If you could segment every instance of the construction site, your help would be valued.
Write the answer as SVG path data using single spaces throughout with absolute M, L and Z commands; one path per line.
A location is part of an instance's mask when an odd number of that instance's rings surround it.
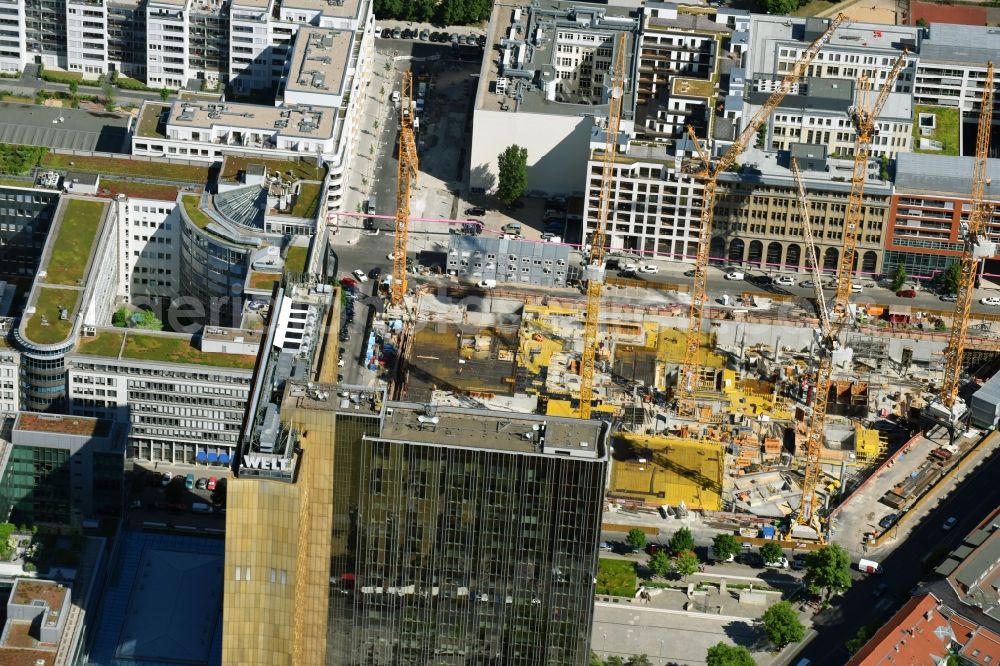
M 905 51 L 876 95 L 853 111 L 857 138 L 854 179 L 845 217 L 843 245 L 833 298 L 825 294 L 809 223 L 808 197 L 793 158 L 809 263 L 817 288 L 810 313 L 777 319 L 759 314 L 749 293 L 738 310 L 712 308 L 707 294 L 708 253 L 716 175 L 730 167 L 842 20 L 838 16 L 801 56 L 801 66 L 790 72 L 724 155 L 712 160 L 690 133 L 696 154 L 687 167 L 705 183 L 700 244 L 687 305 L 659 303 L 634 304 L 606 296 L 604 228 L 608 214 L 606 200 L 581 267 L 585 296 L 576 298 L 500 288 L 408 283 L 406 265 L 410 186 L 418 171 L 408 123 L 409 81 L 404 76 L 394 270 L 386 309 L 374 323 L 374 336 L 393 352 L 394 365 L 385 372 L 391 396 L 412 401 L 611 421 L 616 432 L 606 495 L 608 505 L 666 513 L 693 510 L 716 513 L 738 524 L 773 525 L 785 539 L 820 542 L 830 537 L 830 511 L 875 472 L 915 447 L 922 431 L 947 432 L 946 443 L 929 450 L 913 470 L 879 498 L 886 509 L 905 513 L 980 441 L 970 433 L 968 398 L 997 368 L 990 355 L 965 355 L 977 261 L 992 250 L 983 248 L 983 175 L 991 113 L 981 113 L 974 200 L 978 208 L 970 221 L 955 311 L 931 318 L 940 335 L 910 335 L 882 322 L 898 322 L 901 311 L 850 302 L 863 189 L 876 117 L 905 61 Z M 607 188 L 618 145 L 611 140 L 593 155 L 605 163 L 603 186 Z M 619 136 L 621 96 L 611 99 L 605 135 Z M 992 109 L 991 66 L 982 108 Z M 880 534 L 864 532 L 864 540 L 878 540 Z

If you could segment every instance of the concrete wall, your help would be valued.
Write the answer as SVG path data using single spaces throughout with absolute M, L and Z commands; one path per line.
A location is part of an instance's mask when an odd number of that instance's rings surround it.
M 496 190 L 498 173 L 497 160 L 499 154 L 512 143 L 528 148 L 528 191 L 538 191 L 554 195 L 582 194 L 585 186 L 587 161 L 589 156 L 590 131 L 593 126 L 593 117 L 509 112 L 477 109 L 474 113 L 473 137 L 470 164 L 470 187 L 492 192 Z

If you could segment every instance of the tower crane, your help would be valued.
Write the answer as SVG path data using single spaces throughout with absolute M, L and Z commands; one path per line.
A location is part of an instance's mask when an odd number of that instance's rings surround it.
M 697 388 L 702 322 L 707 295 L 708 264 L 712 229 L 712 222 L 718 174 L 725 171 L 734 164 L 737 158 L 755 139 L 758 131 L 768 117 L 797 83 L 819 52 L 831 38 L 834 32 L 847 17 L 842 13 L 831 19 L 825 31 L 805 49 L 790 71 L 779 81 L 767 100 L 751 118 L 727 152 L 713 164 L 706 161 L 697 176 L 704 179 L 700 219 L 700 225 L 684 358 L 679 374 L 676 394 L 678 415 L 690 417 L 694 415 L 696 407 L 694 395 Z M 690 125 L 688 132 L 699 154 L 706 157 Z
M 591 249 L 586 269 L 587 293 L 582 356 L 580 374 L 581 381 L 579 394 L 581 419 L 589 419 L 591 414 L 600 302 L 604 280 L 605 236 L 614 166 L 617 154 L 625 81 L 626 36 L 623 31 L 618 37 L 615 50 L 615 56 L 610 75 L 612 80 L 606 129 L 597 219 L 591 239 Z
M 951 423 L 962 415 L 956 413 L 962 365 L 979 261 L 984 257 L 994 255 L 996 247 L 985 238 L 984 228 L 992 207 L 985 201 L 985 187 L 988 181 L 986 170 L 993 110 L 994 78 L 993 63 L 989 62 L 987 68 L 979 119 L 971 193 L 972 208 L 963 240 L 964 247 L 960 265 L 961 269 L 953 316 L 953 323 L 946 352 L 944 378 L 939 397 L 941 405 L 946 408 Z
M 832 381 L 833 354 L 841 328 L 847 323 L 848 304 L 851 292 L 851 280 L 857 243 L 863 221 L 862 209 L 863 193 L 876 120 L 907 60 L 908 52 L 904 49 L 888 74 L 874 103 L 868 107 L 868 96 L 872 86 L 872 80 L 864 75 L 859 83 L 856 107 L 852 116 L 857 135 L 855 146 L 852 181 L 844 223 L 841 257 L 837 279 L 837 287 L 832 308 L 832 326 L 820 334 L 815 392 L 805 440 L 805 461 L 801 503 L 796 522 L 801 525 L 812 525 L 819 534 L 819 518 L 815 511 L 816 491 L 821 472 L 820 458 L 823 442 L 830 386 Z
M 402 76 L 401 91 L 399 149 L 397 177 L 397 194 L 391 292 L 391 304 L 400 305 L 406 292 L 406 266 L 410 211 L 409 207 L 411 186 L 416 182 L 418 167 L 418 158 L 414 139 L 413 128 L 412 75 L 410 71 L 405 71 Z
M 807 249 L 807 258 L 810 264 L 812 273 L 815 293 L 820 320 L 820 328 L 824 336 L 830 336 L 831 328 L 825 301 L 825 295 L 823 291 L 822 275 L 818 262 L 818 255 L 813 234 L 806 191 L 798 165 L 797 160 L 794 156 L 791 160 L 791 167 L 798 190 L 798 202 L 804 237 Z

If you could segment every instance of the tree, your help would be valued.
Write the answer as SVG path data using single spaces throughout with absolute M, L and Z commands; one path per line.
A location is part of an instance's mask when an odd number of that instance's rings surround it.
M 766 144 L 767 138 L 768 127 L 766 122 L 760 125 L 757 131 L 757 142 L 760 148 L 765 149 L 767 148 Z
M 696 572 L 700 566 L 700 562 L 696 554 L 690 550 L 680 551 L 674 559 L 672 565 L 677 574 L 683 578 Z
M 796 612 L 789 602 L 781 601 L 769 607 L 763 616 L 764 631 L 770 641 L 778 648 L 783 648 L 790 643 L 800 641 L 804 636 L 804 628 L 800 621 Z
M 890 173 L 889 172 L 889 159 L 887 155 L 882 155 L 880 159 L 880 179 L 884 181 L 889 180 Z
M 647 567 L 656 575 L 663 577 L 668 573 L 671 567 L 671 563 L 669 558 L 663 550 L 659 550 L 648 558 Z
M 850 558 L 847 552 L 840 546 L 832 544 L 809 553 L 806 558 L 806 571 L 804 579 L 810 591 L 816 594 L 821 594 L 826 601 L 835 594 L 843 593 L 850 588 L 852 581 L 850 574 Z
M 744 646 L 733 646 L 720 642 L 709 648 L 706 657 L 706 666 L 755 666 L 755 663 L 749 651 Z
M 878 625 L 872 624 L 860 627 L 855 636 L 847 641 L 845 645 L 848 651 L 852 654 L 857 652 L 867 643 L 877 630 Z
M 713 540 L 713 547 L 716 557 L 723 560 L 727 560 L 731 557 L 735 557 L 740 552 L 741 548 L 740 544 L 732 534 L 724 533 L 719 533 Z
M 165 87 L 164 87 L 159 90 L 160 97 L 163 102 L 167 101 L 170 95 L 170 90 Z
M 629 546 L 635 549 L 641 549 L 646 545 L 647 539 L 645 532 L 638 528 L 633 528 L 627 533 L 626 541 Z
M 777 543 L 769 542 L 760 547 L 760 553 L 765 563 L 773 563 L 778 562 L 783 555 L 783 551 Z
M 923 28 L 927 28 L 928 26 L 928 22 L 923 17 L 919 17 L 916 21 L 916 25 L 919 27 Z
M 69 92 L 73 95 L 77 94 L 79 88 L 79 84 L 76 80 L 72 80 L 69 84 Z
M 604 662 L 596 652 L 591 651 L 589 666 L 604 666 Z
M 754 11 L 762 13 L 768 13 L 778 15 L 782 15 L 789 14 L 797 9 L 799 5 L 798 0 L 754 0 L 753 5 Z
M 897 291 L 901 289 L 906 282 L 908 276 L 905 267 L 903 263 L 899 263 L 893 275 L 891 287 L 893 291 Z
M 941 292 L 949 294 L 957 294 L 961 279 L 961 262 L 956 261 L 952 263 L 943 271 L 936 274 L 932 281 L 933 286 Z
M 509 207 L 522 197 L 527 187 L 527 152 L 526 148 L 513 144 L 503 151 L 498 157 L 499 181 L 497 193 L 498 198 Z
M 633 655 L 625 662 L 625 666 L 652 666 L 652 663 L 648 656 L 644 654 L 639 655 Z
M 694 549 L 695 545 L 693 536 L 690 530 L 686 527 L 682 527 L 672 536 L 668 544 L 672 553 L 678 555 L 683 551 L 690 551 Z
M 115 311 L 112 318 L 112 325 L 115 327 L 127 327 L 130 312 L 128 308 L 122 307 Z

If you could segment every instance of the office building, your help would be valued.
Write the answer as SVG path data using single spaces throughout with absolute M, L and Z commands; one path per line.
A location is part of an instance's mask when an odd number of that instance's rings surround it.
M 333 384 L 337 369 L 305 348 L 288 354 L 276 341 L 286 338 L 295 318 L 318 331 L 320 324 L 339 321 L 339 299 L 314 286 L 301 285 L 280 296 L 269 337 L 256 380 L 235 478 L 228 489 L 223 662 L 246 664 L 458 664 L 487 660 L 508 664 L 587 664 L 589 659 L 589 639 L 604 481 L 608 464 L 605 423 L 387 401 L 380 391 Z M 298 378 L 299 367 L 316 369 Z M 317 350 L 331 343 L 317 339 Z
M 974 157 L 946 156 L 919 154 L 903 154 L 896 161 L 895 187 L 892 197 L 885 237 L 885 254 L 886 272 L 894 271 L 901 263 L 909 275 L 932 276 L 960 259 L 963 249 L 963 225 L 968 223 L 972 207 L 970 200 Z M 1000 161 L 991 158 L 987 163 L 986 198 L 991 201 L 1000 201 L 1000 192 L 994 192 L 993 182 L 1000 184 Z M 989 240 L 1000 243 L 1000 214 L 991 208 L 986 229 Z
M 1000 50 L 1000 36 L 988 26 L 955 25 L 935 22 L 925 30 L 925 36 L 921 42 L 913 93 L 915 103 L 958 108 L 962 114 L 977 115 L 981 104 L 983 83 L 985 79 L 987 62 L 995 61 Z M 994 83 L 1000 87 L 1000 80 Z
M 60 197 L 57 191 L 26 187 L 25 188 L 0 186 L 0 262 L 0 280 L 23 283 L 36 273 L 41 255 L 40 249 L 45 241 Z
M 19 412 L 14 418 L 9 442 L 5 442 L 0 455 L 0 516 L 16 524 L 53 524 L 79 528 L 84 520 L 102 516 L 120 516 L 124 508 L 124 466 L 128 424 L 108 420 L 65 415 Z
M 12 665 L 29 664 L 36 666 L 62 666 L 73 663 L 80 658 L 84 645 L 83 609 L 73 604 L 72 588 L 50 580 L 34 580 L 30 578 L 16 578 L 6 603 L 5 621 L 0 634 L 0 663 Z M 72 587 L 91 588 L 90 584 L 82 582 Z
M 606 116 L 611 84 L 608 72 L 615 59 L 618 35 L 625 34 L 627 76 L 623 102 L 622 131 L 632 132 L 636 99 L 636 51 L 639 20 L 625 8 L 551 0 L 494 5 L 488 29 L 486 53 L 500 52 L 499 58 L 483 57 L 473 117 L 473 130 L 470 167 L 470 187 L 475 191 L 493 192 L 497 185 L 497 156 L 512 143 L 527 148 L 529 189 L 549 194 L 581 193 L 581 181 L 595 119 Z

